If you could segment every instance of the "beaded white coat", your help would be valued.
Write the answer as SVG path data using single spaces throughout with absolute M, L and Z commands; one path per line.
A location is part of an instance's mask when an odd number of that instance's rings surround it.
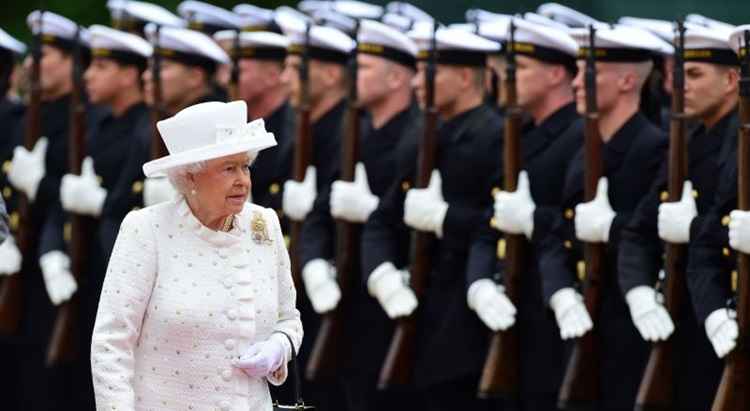
M 289 259 L 276 212 L 248 203 L 237 216 L 230 232 L 219 232 L 208 229 L 195 218 L 185 200 L 181 197 L 171 201 L 129 213 L 123 221 L 112 253 L 104 282 L 92 339 L 91 360 L 97 410 L 167 410 L 174 411 L 207 410 L 270 411 L 272 407 L 267 381 L 277 385 L 283 383 L 287 375 L 286 363 L 292 357 L 289 342 L 280 332 L 286 333 L 299 349 L 303 334 L 299 312 L 295 307 L 296 294 L 291 276 Z M 268 378 L 251 378 L 232 364 L 251 344 L 277 337 L 287 349 L 287 361 Z

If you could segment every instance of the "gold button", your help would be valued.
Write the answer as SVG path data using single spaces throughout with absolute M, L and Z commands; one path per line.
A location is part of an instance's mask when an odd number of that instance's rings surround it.
M 493 228 L 497 229 L 497 221 L 496 217 L 492 217 L 490 221 L 490 227 Z
M 136 194 L 140 194 L 143 190 L 144 184 L 142 181 L 137 181 L 133 183 L 132 188 L 132 193 Z
M 284 235 L 284 242 L 287 249 L 289 248 L 291 240 L 289 235 Z
M 586 277 L 586 266 L 585 261 L 581 260 L 580 259 L 577 263 L 576 267 L 577 271 L 577 274 L 579 281 L 584 281 Z
M 10 230 L 15 231 L 17 231 L 19 227 L 20 223 L 20 215 L 16 212 L 12 212 L 9 217 L 9 226 Z
M 408 181 L 403 181 L 401 185 L 402 191 L 406 192 L 407 191 L 411 188 L 411 183 Z
M 101 186 L 102 182 L 103 182 L 103 178 L 101 176 L 97 175 L 96 174 L 96 178 L 99 185 Z
M 731 288 L 733 292 L 736 292 L 738 287 L 738 272 L 735 270 L 734 269 L 731 273 Z
M 4 198 L 9 199 L 12 195 L 12 190 L 9 186 L 5 186 L 7 187 L 4 187 L 2 192 Z
M 572 242 L 569 240 L 565 240 L 563 244 L 565 249 L 571 249 L 572 247 Z
M 272 183 L 269 187 L 269 192 L 274 195 L 278 194 L 280 190 L 280 187 L 278 183 Z
M 729 249 L 730 248 L 725 247 L 722 249 L 722 253 L 725 257 L 729 257 L 731 253 Z
M 699 196 L 699 192 L 697 190 L 693 190 L 692 194 L 694 198 L 698 198 Z
M 66 243 L 70 243 L 72 236 L 72 228 L 71 223 L 68 222 L 64 224 L 63 231 L 63 238 Z
M 669 195 L 667 191 L 662 191 L 660 194 L 660 200 L 663 202 L 667 201 L 669 197 Z
M 571 220 L 572 219 L 573 219 L 575 214 L 573 210 L 569 208 L 567 209 L 565 209 L 564 214 L 565 219 Z
M 7 174 L 10 172 L 11 166 L 12 164 L 10 160 L 8 160 L 3 163 L 2 169 L 5 174 Z
M 505 259 L 506 253 L 506 244 L 505 239 L 500 239 L 497 243 L 497 258 L 503 260 L 501 259 Z
M 491 195 L 494 197 L 502 190 L 498 187 L 493 187 L 491 191 Z
M 722 226 L 728 226 L 730 222 L 730 217 L 729 215 L 725 215 L 724 217 L 723 215 L 721 222 Z

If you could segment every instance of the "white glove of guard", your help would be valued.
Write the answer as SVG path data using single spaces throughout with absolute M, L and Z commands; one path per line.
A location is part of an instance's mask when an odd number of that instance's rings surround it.
M 8 178 L 9 182 L 20 191 L 24 192 L 31 202 L 35 201 L 40 182 L 46 173 L 45 160 L 48 145 L 48 141 L 46 137 L 41 137 L 30 152 L 23 146 L 15 147 Z
M 22 255 L 17 247 L 13 237 L 9 236 L 5 241 L 0 244 L 0 277 L 5 276 L 14 275 L 20 271 L 22 262 Z
M 92 157 L 86 157 L 82 163 L 80 176 L 72 174 L 66 174 L 62 179 L 60 191 L 60 196 L 62 205 L 65 210 L 73 213 L 97 217 L 101 215 L 103 205 L 107 195 L 107 190 L 101 187 L 96 175 Z
M 328 262 L 322 259 L 314 259 L 307 263 L 302 270 L 302 277 L 307 295 L 309 298 L 316 313 L 321 314 L 331 311 L 336 307 L 341 298 L 341 291 L 336 278 L 336 268 Z
M 266 377 L 278 369 L 283 365 L 285 358 L 286 346 L 283 341 L 273 333 L 267 340 L 255 343 L 248 348 L 239 358 L 233 362 L 233 366 L 241 369 L 247 375 L 252 378 L 259 378 Z
M 743 253 L 750 253 L 750 211 L 733 210 L 730 214 L 729 232 L 728 234 L 730 246 L 734 249 Z
M 722 358 L 732 351 L 736 346 L 739 333 L 737 321 L 735 320 L 736 312 L 733 310 L 724 308 L 713 311 L 707 318 L 705 322 L 705 327 L 707 335 L 712 344 L 715 351 L 718 357 Z
M 362 223 L 366 222 L 369 216 L 377 207 L 379 203 L 379 198 L 371 193 L 364 164 L 360 162 L 356 164 L 355 169 L 354 182 L 340 181 L 335 181 L 332 185 L 330 203 L 330 212 L 333 217 L 354 223 Z
M 144 205 L 148 207 L 157 204 L 168 201 L 170 201 L 177 196 L 177 191 L 172 185 L 166 177 L 156 177 L 152 178 L 147 178 L 144 180 L 143 193 L 143 197 Z
M 484 324 L 493 331 L 505 330 L 514 325 L 515 321 L 516 309 L 504 292 L 504 287 L 489 279 L 480 279 L 470 285 L 467 295 L 468 306 L 475 311 Z
M 567 339 L 580 337 L 593 328 L 593 323 L 589 314 L 583 302 L 582 296 L 572 288 L 568 287 L 559 290 L 553 294 L 550 300 L 550 305 L 554 312 L 556 317 L 562 339 Z
M 58 305 L 70 299 L 77 289 L 76 281 L 70 271 L 70 260 L 68 256 L 62 252 L 57 250 L 48 252 L 40 257 L 39 263 L 40 265 L 48 295 L 53 305 Z
M 440 238 L 442 238 L 443 223 L 448 209 L 448 203 L 445 202 L 442 193 L 442 181 L 441 176 L 438 170 L 433 170 L 431 176 L 428 187 L 423 189 L 410 189 L 406 195 L 404 207 L 404 222 L 409 226 L 417 230 L 434 233 Z
M 679 202 L 668 202 L 660 204 L 658 211 L 658 233 L 660 238 L 667 242 L 679 244 L 689 243 L 690 234 L 690 225 L 692 221 L 697 215 L 697 207 L 692 193 L 693 189 L 691 181 L 684 181 L 682 196 Z
M 597 192 L 595 198 L 591 201 L 579 204 L 575 207 L 575 227 L 576 237 L 582 241 L 592 243 L 607 243 L 609 239 L 609 233 L 612 222 L 616 215 L 611 206 L 608 197 L 608 181 L 606 177 L 601 177 L 597 186 Z
M 385 311 L 389 318 L 394 319 L 411 315 L 418 305 L 418 302 L 415 294 L 408 284 L 408 272 L 398 269 L 389 262 L 385 262 L 376 268 L 369 277 L 367 283 L 369 294 L 377 299 Z
M 313 166 L 308 166 L 303 181 L 299 182 L 293 180 L 289 180 L 284 183 L 284 190 L 282 198 L 282 208 L 287 217 L 294 221 L 303 221 L 308 213 L 312 210 L 314 201 L 317 195 L 316 180 L 316 168 Z
M 531 239 L 534 225 L 533 214 L 536 207 L 530 192 L 530 186 L 528 176 L 526 171 L 520 171 L 518 177 L 517 190 L 513 192 L 501 191 L 494 196 L 494 206 L 495 228 L 507 233 L 514 234 L 523 234 L 529 239 Z
M 651 286 L 637 286 L 627 292 L 625 298 L 630 310 L 631 316 L 636 327 L 644 340 L 654 342 L 667 340 L 673 332 L 675 328 L 672 320 L 666 309 L 656 298 L 656 291 Z

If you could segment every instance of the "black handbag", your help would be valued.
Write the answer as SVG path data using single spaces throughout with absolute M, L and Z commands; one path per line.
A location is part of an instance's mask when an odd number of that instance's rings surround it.
M 289 341 L 292 353 L 292 358 L 288 365 L 288 379 L 291 379 L 293 393 L 295 401 L 295 405 L 287 405 L 279 404 L 278 401 L 274 403 L 273 408 L 274 411 L 292 410 L 314 410 L 314 406 L 306 405 L 304 402 L 301 391 L 301 380 L 298 368 L 297 356 L 293 341 L 292 340 L 289 335 L 283 332 L 277 331 L 285 336 Z

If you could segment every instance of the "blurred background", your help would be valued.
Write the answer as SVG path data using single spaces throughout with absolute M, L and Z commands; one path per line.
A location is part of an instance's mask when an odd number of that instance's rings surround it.
M 603 21 L 613 21 L 623 15 L 673 20 L 689 13 L 698 13 L 736 25 L 750 23 L 750 1 L 745 0 L 563 0 L 558 2 L 574 8 Z M 513 13 L 533 10 L 546 1 L 538 0 L 412 0 L 411 3 L 423 9 L 444 23 L 463 22 L 465 9 L 474 7 L 502 13 Z M 84 25 L 99 23 L 109 24 L 109 16 L 105 0 L 43 0 L 46 8 Z M 5 0 L 0 18 L 0 26 L 11 34 L 26 41 L 31 37 L 25 22 L 25 17 L 42 3 L 38 0 Z M 270 0 L 204 0 L 221 7 L 230 8 L 240 3 L 247 3 L 266 8 L 273 8 L 283 5 L 295 5 L 298 1 Z M 181 0 L 147 0 L 161 5 L 173 11 Z M 386 4 L 389 0 L 369 0 L 368 2 L 378 4 Z

